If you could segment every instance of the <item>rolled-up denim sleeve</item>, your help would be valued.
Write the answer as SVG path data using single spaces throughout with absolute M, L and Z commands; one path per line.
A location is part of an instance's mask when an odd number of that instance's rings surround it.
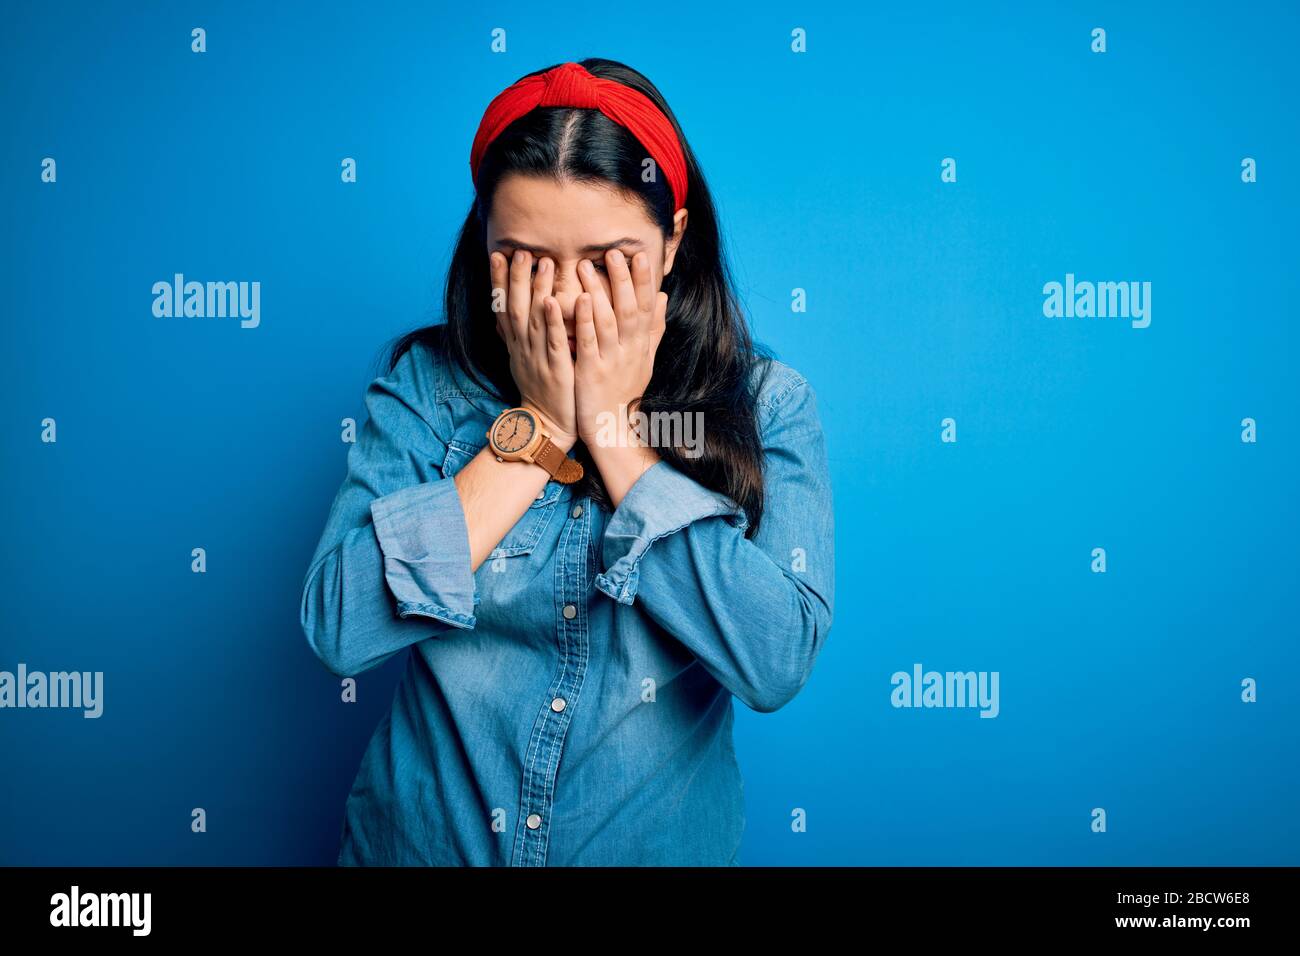
M 424 616 L 463 628 L 474 627 L 475 592 L 465 519 L 454 480 L 440 479 L 411 486 L 373 500 L 370 505 L 375 534 L 382 554 L 385 582 L 394 599 L 398 617 Z
M 415 642 L 459 629 L 474 628 L 478 596 L 472 571 L 465 517 L 453 479 L 441 472 L 448 447 L 439 433 L 437 413 L 428 403 L 433 354 L 418 342 L 387 375 L 372 381 L 365 393 L 367 417 L 348 455 L 346 475 L 336 495 L 303 584 L 300 623 L 313 651 L 329 670 L 344 677 L 374 668 Z
M 772 399 L 762 431 L 765 457 L 764 510 L 756 533 L 748 537 L 746 515 L 730 498 L 705 487 L 664 460 L 647 470 L 621 501 L 607 527 L 602 546 L 605 571 L 596 577 L 595 587 L 624 606 L 634 604 L 687 648 L 721 684 L 755 711 L 771 712 L 787 704 L 806 682 L 831 626 L 834 584 L 833 507 L 824 439 L 811 386 L 799 376 Z
M 622 604 L 632 605 L 638 590 L 641 562 L 651 544 L 704 518 L 721 517 L 734 523 L 742 532 L 748 523 L 744 512 L 729 497 L 706 488 L 665 461 L 660 461 L 647 470 L 628 492 L 613 516 L 604 534 L 603 551 L 607 570 L 596 577 L 596 587 Z

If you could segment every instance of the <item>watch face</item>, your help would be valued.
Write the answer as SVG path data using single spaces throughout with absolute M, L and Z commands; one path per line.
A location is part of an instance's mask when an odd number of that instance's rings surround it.
M 492 435 L 492 443 L 499 451 L 511 453 L 520 451 L 526 447 L 533 438 L 536 427 L 533 416 L 525 410 L 515 410 L 500 419 L 495 426 Z

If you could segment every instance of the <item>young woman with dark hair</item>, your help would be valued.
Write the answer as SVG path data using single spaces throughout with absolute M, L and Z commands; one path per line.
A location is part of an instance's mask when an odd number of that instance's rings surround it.
M 394 346 L 389 371 L 366 390 L 368 415 L 305 580 L 300 620 L 312 648 L 332 673 L 352 676 L 412 649 L 392 706 L 370 742 L 346 805 L 339 863 L 409 865 L 736 865 L 744 823 L 743 786 L 732 743 L 732 696 L 758 712 L 775 711 L 803 686 L 830 627 L 833 601 L 833 515 L 824 443 L 812 390 L 804 378 L 754 345 L 729 279 L 710 193 L 679 125 L 660 93 L 642 74 L 612 60 L 590 59 L 530 73 L 497 96 L 485 113 L 470 154 L 475 197 L 451 261 L 445 292 L 445 322 L 410 333 Z

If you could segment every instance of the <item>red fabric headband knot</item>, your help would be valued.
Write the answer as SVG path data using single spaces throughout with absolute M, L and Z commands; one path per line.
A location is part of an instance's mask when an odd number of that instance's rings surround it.
M 472 177 L 476 184 L 480 163 L 490 143 L 513 122 L 538 107 L 568 107 L 598 110 L 614 122 L 628 129 L 646 149 L 670 184 L 677 209 L 684 207 L 687 193 L 687 168 L 681 144 L 669 120 L 644 94 L 618 82 L 594 76 L 577 62 L 567 62 L 543 73 L 523 78 L 497 95 L 484 113 L 471 149 L 470 164 Z
M 578 64 L 570 62 L 561 65 L 542 75 L 545 82 L 544 92 L 537 105 L 543 107 L 558 107 L 567 106 L 588 109 L 600 109 L 600 99 L 596 85 L 598 79 Z

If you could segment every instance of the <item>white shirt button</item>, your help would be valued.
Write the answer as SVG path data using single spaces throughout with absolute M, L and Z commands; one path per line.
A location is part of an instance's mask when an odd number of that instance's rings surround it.
M 566 604 L 563 609 L 563 616 L 567 619 L 572 619 L 576 617 L 577 609 L 575 605 L 571 604 Z
M 546 488 L 544 487 L 536 494 L 536 500 L 542 500 L 544 497 L 546 492 Z
M 566 701 L 561 697 L 557 697 L 552 700 L 550 707 L 554 712 L 559 713 L 563 711 L 567 705 Z
M 577 519 L 582 517 L 583 511 L 583 507 L 580 505 L 575 505 L 572 510 L 571 513 L 572 518 Z
M 526 818 L 526 826 L 532 830 L 536 830 L 540 828 L 541 822 L 541 818 L 539 814 L 533 813 Z

